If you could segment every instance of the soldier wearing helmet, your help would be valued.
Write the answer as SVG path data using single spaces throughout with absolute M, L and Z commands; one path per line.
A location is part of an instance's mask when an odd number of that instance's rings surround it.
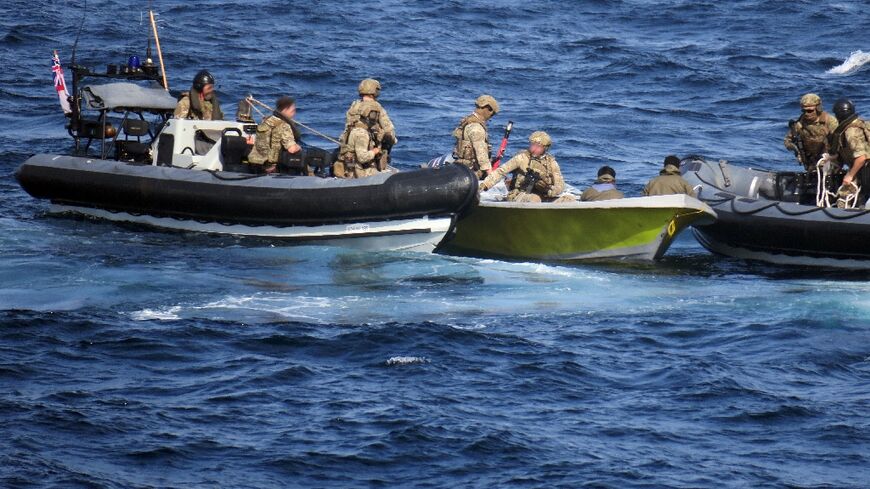
M 870 177 L 867 170 L 863 170 L 867 159 L 870 154 L 870 129 L 867 125 L 855 112 L 854 104 L 849 99 L 839 99 L 834 104 L 833 111 L 840 122 L 831 137 L 830 154 L 841 166 L 847 165 L 849 169 L 843 180 L 843 187 L 856 191 L 855 183 L 866 189 L 870 186 Z
M 680 169 L 681 160 L 675 155 L 668 155 L 664 161 L 664 167 L 660 172 L 659 176 L 654 178 L 648 182 L 643 191 L 643 196 L 651 196 L 681 194 L 685 194 L 696 198 L 696 194 L 692 186 L 682 177 Z
M 373 78 L 367 78 L 359 83 L 358 91 L 360 98 L 352 102 L 345 115 L 344 129 L 339 140 L 346 141 L 354 125 L 359 121 L 360 107 L 363 102 L 371 102 L 378 106 L 378 124 L 379 132 L 376 136 L 376 143 L 384 152 L 379 156 L 381 168 L 387 168 L 389 150 L 399 141 L 396 137 L 396 130 L 386 110 L 377 100 L 381 93 L 381 83 Z
M 377 144 L 378 135 L 382 130 L 379 125 L 382 107 L 375 100 L 363 100 L 358 103 L 356 109 L 358 114 L 355 121 L 348 129 L 347 135 L 341 141 L 339 152 L 339 159 L 333 164 L 333 174 L 339 178 L 360 178 L 373 175 L 386 168 L 378 166 L 380 162 L 377 158 L 382 150 Z
M 214 91 L 215 78 L 206 70 L 201 70 L 195 75 L 190 92 L 183 92 L 176 106 L 174 113 L 174 118 L 184 119 L 207 120 L 222 120 L 223 116 L 218 99 Z
M 565 189 L 564 181 L 557 161 L 549 152 L 552 142 L 550 136 L 544 131 L 535 131 L 529 138 L 529 147 L 516 155 L 489 175 L 480 185 L 480 190 L 485 191 L 493 187 L 509 174 L 513 174 L 508 191 L 507 200 L 515 202 L 535 203 L 546 202 L 563 203 L 576 201 L 574 197 L 568 194 L 562 195 Z
M 789 130 L 784 139 L 784 144 L 787 149 L 794 152 L 799 162 L 804 165 L 807 171 L 814 171 L 817 163 L 824 153 L 828 152 L 829 146 L 829 137 L 837 127 L 838 123 L 836 118 L 822 110 L 822 100 L 818 95 L 811 93 L 801 96 L 800 103 L 802 112 L 797 121 L 790 121 Z
M 460 121 L 458 126 L 452 133 L 456 139 L 456 143 L 453 153 L 454 162 L 468 167 L 475 171 L 480 179 L 485 178 L 491 171 L 491 146 L 488 139 L 487 121 L 500 111 L 499 105 L 495 98 L 489 95 L 482 95 L 475 100 L 475 108 L 474 112 Z

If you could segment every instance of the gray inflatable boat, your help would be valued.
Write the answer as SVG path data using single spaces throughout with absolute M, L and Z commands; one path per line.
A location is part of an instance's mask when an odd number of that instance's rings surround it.
M 733 166 L 724 161 L 716 162 L 693 156 L 683 160 L 681 167 L 684 178 L 698 190 L 698 198 L 715 210 L 718 216 L 716 223 L 695 225 L 693 232 L 699 242 L 710 251 L 733 257 L 783 264 L 870 269 L 870 210 L 864 208 L 844 209 L 816 206 L 817 178 L 815 173 L 778 172 Z

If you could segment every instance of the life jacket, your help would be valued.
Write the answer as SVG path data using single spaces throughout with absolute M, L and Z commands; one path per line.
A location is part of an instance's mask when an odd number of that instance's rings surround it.
M 182 98 L 187 96 L 189 100 L 189 109 L 187 119 L 210 120 L 222 120 L 223 116 L 217 96 L 213 92 L 212 99 L 208 101 L 206 105 L 211 105 L 211 110 L 210 114 L 206 114 L 203 102 L 200 97 L 200 93 L 194 89 L 192 89 L 188 92 L 182 93 Z
M 480 116 L 476 113 L 472 113 L 461 120 L 459 124 L 454 130 L 452 134 L 456 139 L 456 144 L 453 153 L 454 161 L 470 167 L 475 170 L 479 168 L 475 152 L 471 141 L 466 136 L 466 132 L 467 126 L 473 123 L 481 124 L 486 134 L 485 141 L 491 153 L 491 147 L 489 143 L 487 127 L 487 120 Z M 491 154 L 488 157 L 491 158 Z

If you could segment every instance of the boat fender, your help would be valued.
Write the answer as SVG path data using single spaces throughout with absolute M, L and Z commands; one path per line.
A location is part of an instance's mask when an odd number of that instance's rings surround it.
M 728 168 L 728 164 L 726 160 L 719 160 L 719 167 L 721 172 L 723 176 L 724 182 L 725 187 L 730 187 L 731 183 L 730 172 Z

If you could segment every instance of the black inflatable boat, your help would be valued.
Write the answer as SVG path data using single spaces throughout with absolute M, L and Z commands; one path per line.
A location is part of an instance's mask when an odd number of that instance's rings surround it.
M 477 183 L 474 174 L 462 166 L 454 165 L 443 169 L 402 172 L 385 172 L 365 179 L 351 180 L 302 176 L 278 176 L 189 169 L 57 155 L 40 154 L 30 158 L 16 171 L 16 177 L 28 194 L 52 201 L 50 212 L 55 214 L 72 213 L 103 219 L 135 223 L 170 229 L 278 238 L 297 241 L 315 241 L 365 249 L 432 251 L 450 230 L 456 218 L 476 201 Z
M 777 172 L 732 166 L 725 162 L 712 162 L 700 157 L 689 157 L 682 162 L 683 177 L 698 189 L 698 197 L 716 211 L 718 218 L 713 224 L 695 225 L 694 233 L 699 242 L 710 251 L 729 256 L 775 263 L 870 269 L 870 210 L 864 208 L 844 209 L 816 205 L 817 177 L 814 173 Z

